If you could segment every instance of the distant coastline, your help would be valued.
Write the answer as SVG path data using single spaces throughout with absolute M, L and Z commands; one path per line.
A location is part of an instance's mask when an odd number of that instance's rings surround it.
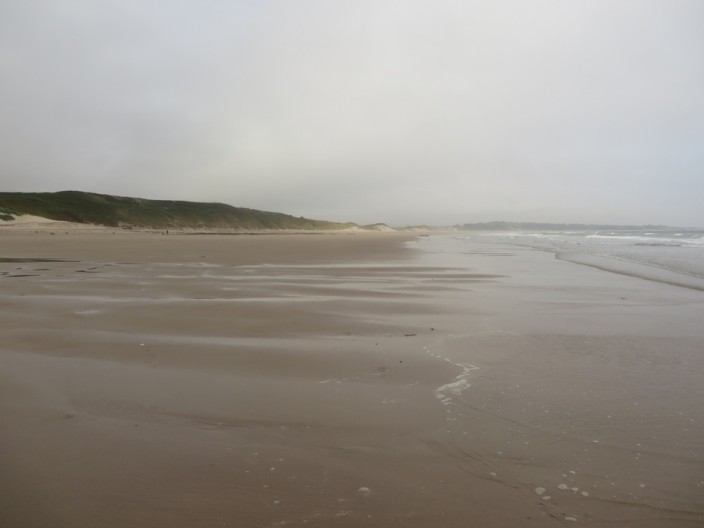
M 461 230 L 484 231 L 583 231 L 587 230 L 602 231 L 640 231 L 644 230 L 657 231 L 684 230 L 697 230 L 702 228 L 692 227 L 681 227 L 661 225 L 627 225 L 605 224 L 553 223 L 517 222 L 495 221 L 490 222 L 478 223 L 467 223 L 454 226 L 454 229 Z
M 288 214 L 233 206 L 229 204 L 171 200 L 158 200 L 110 195 L 79 191 L 61 191 L 57 192 L 0 192 L 0 226 L 5 227 L 31 223 L 47 225 L 51 222 L 69 223 L 86 228 L 105 227 L 109 228 L 136 229 L 226 231 L 296 230 L 313 231 L 363 230 L 372 231 L 491 231 L 497 232 L 554 231 L 647 231 L 659 232 L 675 230 L 688 231 L 702 229 L 694 227 L 678 227 L 662 225 L 628 225 L 497 221 L 459 224 L 448 226 L 416 225 L 391 227 L 384 223 L 362 225 L 352 222 L 342 222 L 298 217 Z

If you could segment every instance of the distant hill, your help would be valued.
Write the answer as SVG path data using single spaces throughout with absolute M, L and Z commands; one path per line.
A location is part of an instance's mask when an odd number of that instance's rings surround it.
M 596 224 L 570 224 L 548 223 L 532 223 L 516 222 L 494 221 L 496 222 L 476 223 L 471 223 L 454 226 L 457 230 L 469 230 L 510 231 L 572 231 L 595 230 L 635 230 L 650 229 L 656 231 L 658 230 L 669 229 L 665 226 L 650 225 L 642 226 L 608 225 Z
M 22 193 L 0 192 L 0 220 L 10 220 L 19 215 L 34 215 L 54 220 L 117 227 L 155 228 L 162 229 L 174 228 L 215 229 L 292 229 L 315 230 L 343 229 L 357 226 L 351 223 L 339 223 L 295 217 L 286 214 L 236 207 L 221 203 L 207 203 L 184 201 L 152 200 L 75 191 L 63 191 L 52 193 Z

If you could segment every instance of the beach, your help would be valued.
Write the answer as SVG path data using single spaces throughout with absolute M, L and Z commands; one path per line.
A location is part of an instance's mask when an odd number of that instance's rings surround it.
M 460 527 L 638 526 L 648 528 L 701 526 L 704 521 L 704 335 L 704 291 L 644 278 L 637 273 L 615 273 L 532 248 L 449 235 L 396 233 L 188 234 L 26 229 L 0 231 L 0 333 L 0 527 L 277 527 L 281 526 Z

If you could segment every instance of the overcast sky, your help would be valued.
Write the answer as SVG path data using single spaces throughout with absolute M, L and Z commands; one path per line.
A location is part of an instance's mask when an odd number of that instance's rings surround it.
M 704 225 L 704 0 L 240 0 L 1 0 L 0 5 L 0 191 L 78 190 L 150 198 L 211 201 L 331 220 L 394 224 L 449 224 L 494 220 Z

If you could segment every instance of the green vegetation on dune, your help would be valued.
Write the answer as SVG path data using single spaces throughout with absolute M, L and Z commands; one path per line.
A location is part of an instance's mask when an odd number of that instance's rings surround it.
M 14 215 L 12 210 L 4 207 L 0 207 L 0 221 L 10 221 L 14 219 Z
M 26 214 L 44 217 L 54 220 L 119 227 L 155 228 L 162 229 L 174 228 L 223 229 L 299 229 L 323 230 L 351 228 L 356 224 L 313 220 L 284 214 L 237 207 L 221 203 L 207 203 L 183 201 L 155 200 L 107 195 L 75 191 L 63 191 L 54 193 L 20 193 L 0 192 L 0 219 L 9 220 L 14 216 Z

